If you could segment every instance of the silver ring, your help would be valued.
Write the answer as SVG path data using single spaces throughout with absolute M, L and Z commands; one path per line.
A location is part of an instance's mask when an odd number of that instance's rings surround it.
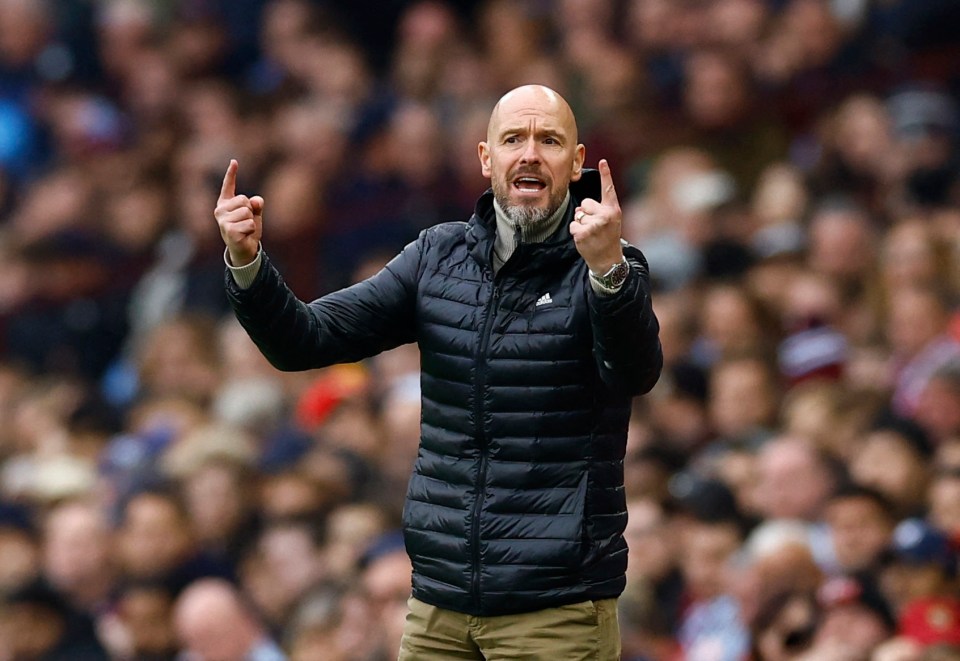
M 577 222 L 581 222 L 584 217 L 585 213 L 582 211 L 578 211 L 575 215 L 575 219 Z

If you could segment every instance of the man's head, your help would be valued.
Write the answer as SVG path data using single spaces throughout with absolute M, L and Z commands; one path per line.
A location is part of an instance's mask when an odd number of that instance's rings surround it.
M 703 520 L 693 519 L 687 522 L 682 530 L 680 557 L 680 566 L 690 595 L 696 600 L 708 601 L 717 597 L 725 592 L 732 561 L 743 540 L 739 522 L 731 518 L 720 518 L 712 520 Z
M 110 574 L 110 547 L 112 535 L 107 519 L 94 503 L 78 500 L 61 503 L 50 510 L 45 521 L 43 553 L 44 572 L 56 588 L 73 599 L 83 600 L 103 596 L 103 590 L 110 589 L 105 580 Z
M 513 222 L 524 225 L 542 220 L 553 214 L 564 201 L 570 182 L 579 180 L 584 160 L 585 148 L 579 143 L 576 123 L 572 110 L 561 96 L 545 86 L 528 85 L 514 89 L 503 96 L 494 107 L 489 121 L 486 141 L 479 143 L 478 148 L 482 174 L 489 179 L 497 202 Z
M 894 530 L 891 543 L 883 558 L 885 562 L 881 575 L 882 586 L 890 601 L 901 608 L 911 601 L 940 595 L 948 592 L 956 574 L 957 560 L 950 539 L 941 531 L 935 528 L 923 519 L 912 517 L 900 522 Z
M 131 578 L 154 578 L 166 575 L 187 559 L 192 551 L 193 539 L 188 517 L 180 501 L 174 493 L 161 490 L 146 490 L 131 497 L 124 507 L 118 534 L 117 554 L 123 571 Z
M 837 561 L 843 570 L 849 572 L 869 570 L 889 543 L 895 523 L 892 504 L 878 490 L 852 483 L 839 488 L 830 498 L 825 507 L 824 517 L 829 527 Z
M 756 463 L 756 484 L 754 496 L 760 515 L 773 519 L 796 519 L 810 522 L 819 520 L 824 505 L 834 486 L 834 476 L 827 458 L 820 449 L 803 437 L 783 436 L 770 440 L 758 451 Z
M 816 654 L 837 647 L 849 649 L 854 658 L 867 658 L 871 650 L 892 635 L 895 629 L 895 620 L 889 604 L 871 580 L 865 578 L 841 575 L 829 579 L 821 585 L 817 592 L 817 599 L 821 607 L 821 613 L 815 636 L 812 658 L 825 658 Z
M 139 658 L 166 658 L 176 647 L 176 636 L 173 628 L 172 615 L 174 596 L 168 589 L 157 583 L 144 582 L 129 584 L 123 587 L 117 596 L 116 611 L 118 617 L 126 629 L 132 649 Z
M 239 661 L 246 658 L 254 644 L 265 635 L 263 630 L 234 587 L 222 579 L 200 579 L 189 586 L 179 597 L 174 607 L 173 620 L 177 635 L 185 651 L 207 661 Z

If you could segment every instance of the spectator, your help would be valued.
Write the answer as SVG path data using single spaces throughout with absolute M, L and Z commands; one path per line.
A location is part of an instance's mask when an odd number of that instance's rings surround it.
M 809 223 L 809 236 L 807 262 L 811 269 L 834 280 L 848 314 L 852 305 L 863 306 L 869 303 L 865 296 L 869 281 L 867 276 L 872 272 L 876 238 L 874 222 L 861 207 L 842 198 L 829 198 L 813 210 Z
M 302 598 L 322 581 L 326 573 L 320 535 L 314 524 L 293 520 L 270 522 L 260 533 L 243 564 L 244 586 L 264 621 L 273 630 L 281 630 Z
M 823 612 L 815 631 L 811 655 L 821 655 L 825 658 L 839 658 L 846 656 L 853 658 L 868 658 L 876 647 L 895 632 L 895 621 L 888 605 L 878 590 L 868 580 L 846 576 L 832 578 L 822 585 L 817 594 Z
M 652 636 L 671 636 L 678 628 L 683 602 L 683 577 L 677 564 L 678 549 L 671 531 L 671 522 L 668 515 L 659 504 L 648 499 L 628 501 L 628 524 L 625 534 L 630 544 L 630 554 L 628 564 L 627 593 L 646 593 L 657 607 L 646 616 L 647 621 L 641 629 Z
M 253 613 L 233 587 L 227 582 L 216 579 L 203 579 L 189 586 L 178 598 L 174 608 L 174 620 L 178 638 L 186 652 L 211 661 L 281 661 L 287 657 L 269 637 Z
M 856 454 L 850 463 L 850 472 L 855 481 L 878 490 L 890 501 L 898 519 L 921 512 L 924 506 L 926 490 L 929 479 L 929 464 L 933 449 L 921 428 L 907 420 L 893 420 L 880 422 L 864 436 Z
M 779 405 L 778 380 L 774 370 L 768 362 L 759 357 L 741 356 L 724 360 L 714 366 L 710 374 L 708 411 L 713 430 L 719 440 L 719 444 L 735 447 L 755 449 L 761 446 L 771 435 Z
M 198 550 L 185 510 L 175 494 L 158 489 L 134 494 L 124 505 L 118 531 L 117 557 L 123 577 L 128 580 L 143 580 L 158 581 L 176 596 L 193 581 L 206 576 L 230 577 L 229 569 Z
M 193 534 L 200 549 L 235 571 L 241 556 L 255 534 L 259 526 L 257 504 L 249 488 L 254 481 L 254 474 L 249 465 L 223 456 L 214 456 L 201 461 L 184 476 L 181 487 Z
M 43 527 L 43 573 L 50 583 L 72 607 L 95 618 L 106 611 L 113 598 L 116 586 L 117 570 L 111 555 L 112 531 L 103 510 L 96 502 L 88 500 L 75 500 L 56 504 L 46 515 Z
M 761 105 L 755 102 L 756 94 L 745 66 L 733 56 L 719 50 L 702 49 L 691 53 L 686 62 L 683 95 L 684 108 L 693 130 L 688 141 L 701 146 L 714 158 L 719 166 L 732 174 L 740 190 L 752 192 L 765 165 L 785 156 L 786 140 L 784 130 L 776 118 L 764 116 Z
M 902 177 L 904 203 L 911 206 L 932 207 L 955 203 L 956 199 L 951 190 L 957 181 L 960 155 L 958 151 L 957 132 L 960 121 L 956 102 L 948 95 L 934 87 L 929 88 L 917 87 L 900 90 L 888 99 L 887 104 L 899 146 L 903 149 L 904 161 L 902 165 L 905 171 Z
M 813 171 L 812 188 L 818 196 L 846 196 L 871 213 L 885 213 L 887 201 L 884 196 L 888 186 L 894 183 L 896 163 L 888 157 L 895 143 L 889 116 L 881 100 L 870 94 L 852 94 L 842 101 L 836 111 L 829 114 L 826 121 L 825 134 L 819 159 Z
M 174 600 L 170 591 L 158 584 L 149 582 L 133 582 L 120 587 L 115 600 L 115 622 L 105 635 L 113 644 L 109 652 L 117 658 L 139 661 L 173 661 L 177 653 L 177 644 L 172 619 Z
M 685 659 L 704 659 L 713 658 L 733 661 L 744 657 L 748 650 L 748 635 L 736 601 L 727 590 L 728 566 L 742 541 L 741 532 L 737 521 L 720 519 L 712 521 L 691 520 L 682 534 L 682 549 L 680 561 L 685 583 L 687 605 L 679 626 L 678 637 Z
M 9 593 L 26 586 L 39 577 L 41 569 L 41 561 L 38 534 L 31 519 L 30 510 L 3 502 L 0 506 L 0 553 L 5 560 L 0 566 L 0 593 Z
M 960 471 L 943 468 L 932 477 L 928 491 L 928 506 L 929 512 L 928 519 L 933 526 L 942 531 L 951 539 L 955 545 L 960 541 Z
M 953 275 L 950 271 L 952 263 L 948 247 L 937 233 L 935 228 L 921 217 L 907 217 L 887 230 L 880 253 L 880 267 L 885 289 L 893 291 L 909 286 L 924 287 L 935 286 L 950 279 Z
M 696 451 L 709 441 L 713 430 L 707 406 L 709 399 L 707 376 L 702 368 L 680 361 L 668 364 L 653 397 L 649 402 L 648 418 L 662 444 L 685 453 Z M 740 438 L 751 435 L 752 428 L 744 434 L 738 433 L 757 422 L 762 423 L 766 417 L 762 411 L 759 415 L 759 421 L 752 414 L 742 414 L 751 419 L 742 425 L 740 420 L 730 420 L 738 415 L 736 411 L 720 412 L 724 407 L 719 402 L 716 406 L 717 427 L 725 438 Z M 730 424 L 720 425 L 721 418 Z M 721 399 L 719 395 L 713 398 L 715 402 Z M 736 381 L 736 377 L 730 377 L 729 381 Z M 717 381 L 724 380 L 718 376 Z
M 70 659 L 88 659 L 92 661 L 105 661 L 109 659 L 106 651 L 96 636 L 93 624 L 89 617 L 72 609 L 59 594 L 41 578 L 4 595 L 0 620 L 0 650 L 14 659 L 48 659 L 52 661 L 66 661 Z
M 830 458 L 804 438 L 782 436 L 771 439 L 757 453 L 752 487 L 749 492 L 748 508 L 751 514 L 760 518 L 762 522 L 751 534 L 748 544 L 761 544 L 764 531 L 775 536 L 786 533 L 789 540 L 805 548 L 821 569 L 829 570 L 834 564 L 828 529 L 823 519 L 828 498 L 836 486 L 838 477 Z
M 785 661 L 808 651 L 812 645 L 821 608 L 813 595 L 801 592 L 782 592 L 772 596 L 759 608 L 758 615 L 752 625 L 753 653 L 752 658 L 768 661 Z
M 870 393 L 863 393 L 841 383 L 817 379 L 803 382 L 791 389 L 784 398 L 781 411 L 782 429 L 788 434 L 807 438 L 830 457 L 847 463 L 856 455 L 859 448 L 857 443 L 866 431 L 882 403 Z
M 909 605 L 919 601 L 951 596 L 953 592 L 953 582 L 956 576 L 956 556 L 951 547 L 949 539 L 940 531 L 919 518 L 909 518 L 901 522 L 895 529 L 887 558 L 887 565 L 881 574 L 882 588 L 895 612 L 901 619 Z
M 707 367 L 720 359 L 739 358 L 746 354 L 763 355 L 768 348 L 774 325 L 767 312 L 749 292 L 731 283 L 722 283 L 708 288 L 700 306 L 702 336 L 697 346 L 693 347 L 693 359 Z
M 839 572 L 845 574 L 853 574 L 870 571 L 890 542 L 895 522 L 891 505 L 884 496 L 875 490 L 854 484 L 838 489 L 832 494 L 825 507 L 824 519 L 828 526 L 833 543 L 833 551 Z
M 824 275 L 806 271 L 796 274 L 783 293 L 781 316 L 785 335 L 778 348 L 778 363 L 780 371 L 789 386 L 794 386 L 806 380 L 837 380 L 842 378 L 848 357 L 847 339 L 837 326 L 841 318 L 842 303 L 841 296 L 834 282 Z
M 345 582 L 355 574 L 359 567 L 361 555 L 374 539 L 385 532 L 386 523 L 384 511 L 372 503 L 343 504 L 334 509 L 327 518 L 326 526 L 323 564 L 334 579 Z
M 892 401 L 894 412 L 908 417 L 915 413 L 919 396 L 936 370 L 954 360 L 960 360 L 960 343 L 948 334 L 948 316 L 949 304 L 942 293 L 936 287 L 909 287 L 892 294 L 887 328 L 895 362 L 895 388 Z
M 394 532 L 387 532 L 372 543 L 360 562 L 362 572 L 360 577 L 369 606 L 369 615 L 382 623 L 384 627 L 376 644 L 377 653 L 382 658 L 389 659 L 393 658 L 395 650 L 399 649 L 404 629 L 404 622 L 408 609 L 407 603 L 411 588 L 411 569 L 410 560 L 404 550 L 401 538 Z
M 913 417 L 929 436 L 935 446 L 954 438 L 960 437 L 960 361 L 951 361 L 935 370 L 919 394 Z
M 209 402 L 217 382 L 218 361 L 215 353 L 214 326 L 209 316 L 186 316 L 169 320 L 151 331 L 142 346 L 139 358 L 139 371 L 140 387 L 145 394 L 156 396 L 168 396 L 183 395 L 203 403 Z
M 721 186 L 717 189 L 710 189 L 711 174 L 718 169 L 713 159 L 702 150 L 691 148 L 675 148 L 666 150 L 655 158 L 649 168 L 643 193 L 626 202 L 624 210 L 624 235 L 628 240 L 641 242 L 648 247 L 650 263 L 662 288 L 671 291 L 690 282 L 702 269 L 700 249 L 712 235 L 712 228 L 707 224 L 703 214 L 696 214 L 690 198 L 691 189 L 696 190 L 698 182 L 707 182 L 707 196 L 698 196 L 701 200 L 705 197 L 713 204 L 729 192 Z

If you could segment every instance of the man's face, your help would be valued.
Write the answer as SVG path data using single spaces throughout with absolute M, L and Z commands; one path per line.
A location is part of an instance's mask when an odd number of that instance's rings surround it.
M 68 591 L 92 579 L 102 576 L 109 563 L 110 537 L 106 522 L 91 508 L 81 504 L 66 504 L 52 513 L 45 530 L 45 542 L 43 550 L 44 571 L 59 589 Z
M 825 516 L 831 532 L 838 562 L 844 570 L 855 571 L 869 568 L 889 542 L 892 531 L 892 522 L 880 506 L 870 499 L 865 497 L 837 498 L 827 506 Z
M 174 504 L 163 496 L 147 493 L 133 498 L 126 507 L 124 524 L 120 532 L 118 552 L 125 571 L 135 576 L 146 577 L 163 574 L 175 568 L 189 554 L 191 542 L 188 523 Z
M 546 219 L 559 208 L 565 197 L 570 182 L 580 179 L 585 148 L 577 142 L 577 131 L 573 114 L 564 100 L 551 90 L 537 86 L 526 86 L 514 90 L 503 97 L 494 109 L 488 129 L 487 141 L 479 143 L 478 150 L 483 175 L 489 179 L 496 199 L 512 221 L 524 225 Z

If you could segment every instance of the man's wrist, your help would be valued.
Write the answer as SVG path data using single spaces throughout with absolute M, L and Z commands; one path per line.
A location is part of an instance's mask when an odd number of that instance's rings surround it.
M 253 260 L 248 263 L 241 266 L 234 266 L 228 249 L 224 251 L 224 261 L 234 280 L 240 289 L 248 289 L 253 283 L 260 269 L 262 261 L 262 249 L 258 244 L 258 250 Z
M 252 254 L 236 254 L 227 247 L 225 260 L 228 266 L 240 268 L 250 265 L 256 260 L 260 252 L 260 245 L 258 242 L 257 250 Z
M 629 273 L 630 266 L 625 256 L 621 255 L 620 260 L 616 262 L 608 269 L 605 272 L 597 273 L 592 270 L 588 269 L 590 282 L 600 293 L 615 293 L 622 287 Z

